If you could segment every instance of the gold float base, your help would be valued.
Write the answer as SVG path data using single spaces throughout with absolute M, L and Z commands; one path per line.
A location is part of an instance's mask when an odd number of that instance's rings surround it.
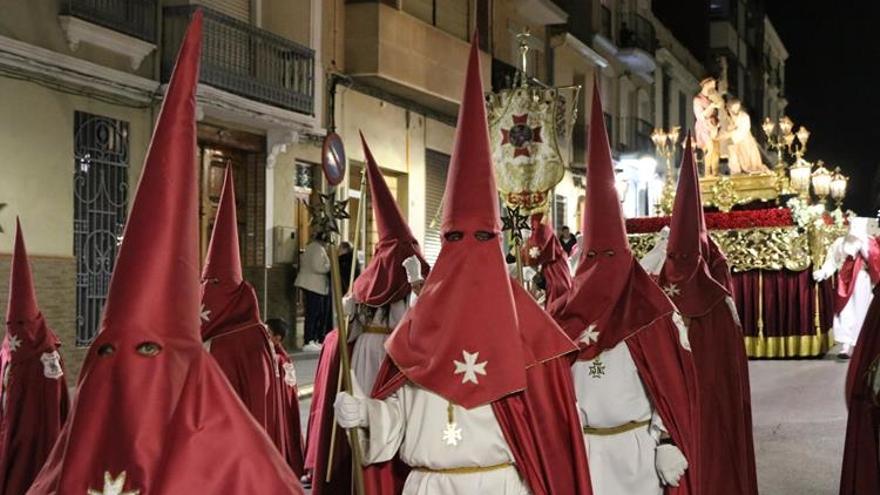
M 724 212 L 728 212 L 736 205 L 749 203 L 755 201 L 772 201 L 778 198 L 783 188 L 778 175 L 773 172 L 759 174 L 743 174 L 731 176 L 724 176 L 706 177 L 699 179 L 704 206 L 715 207 Z
M 833 334 L 830 330 L 827 334 L 815 335 L 800 335 L 780 337 L 756 337 L 748 336 L 744 337 L 747 356 L 751 358 L 797 358 L 820 357 L 827 353 L 834 345 Z

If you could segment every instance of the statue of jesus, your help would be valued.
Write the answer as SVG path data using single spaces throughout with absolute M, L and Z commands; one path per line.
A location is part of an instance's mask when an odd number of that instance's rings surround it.
M 750 131 L 751 125 L 750 116 L 743 108 L 740 100 L 736 98 L 730 98 L 727 103 L 727 111 L 730 117 L 727 129 L 719 135 L 719 140 L 729 140 L 728 149 L 728 164 L 731 175 L 741 174 L 757 174 L 769 172 L 768 168 L 763 164 L 757 142 Z

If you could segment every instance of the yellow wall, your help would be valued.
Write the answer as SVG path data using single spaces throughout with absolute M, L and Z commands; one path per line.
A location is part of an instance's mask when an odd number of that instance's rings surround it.
M 348 159 L 362 162 L 364 158 L 358 131 L 362 131 L 379 166 L 389 172 L 403 174 L 405 190 L 399 191 L 399 196 L 407 205 L 403 208 L 415 238 L 422 242 L 424 238 L 425 216 L 424 194 L 425 182 L 425 160 L 426 148 L 447 153 L 451 152 L 454 129 L 442 123 L 389 103 L 353 90 L 340 87 L 337 99 L 337 131 L 344 140 Z
M 60 0 L 0 0 L 0 35 L 8 37 L 60 53 L 76 57 L 128 73 L 134 73 L 143 77 L 153 77 L 153 61 L 156 51 L 144 59 L 137 71 L 132 71 L 129 58 L 96 46 L 80 43 L 76 51 L 71 50 L 58 21 L 60 6 Z
M 314 144 L 302 143 L 288 146 L 287 150 L 278 156 L 274 170 L 274 216 L 273 225 L 289 227 L 296 227 L 295 208 L 298 198 L 295 194 L 296 160 L 301 160 L 313 163 L 321 163 L 321 152 L 320 143 Z
M 130 156 L 129 183 L 131 200 L 139 177 L 145 151 L 152 129 L 150 109 L 140 109 L 111 105 L 82 97 L 54 91 L 32 83 L 0 77 L 0 183 L 0 203 L 8 203 L 4 210 L 0 210 L 0 223 L 5 231 L 0 237 L 0 253 L 11 253 L 15 216 L 20 215 L 26 231 L 29 251 L 36 255 L 73 256 L 73 160 L 74 112 L 78 110 L 128 121 L 130 126 Z
M 310 0 L 262 0 L 262 28 L 278 35 L 306 46 L 310 46 L 311 15 L 310 10 L 311 4 Z

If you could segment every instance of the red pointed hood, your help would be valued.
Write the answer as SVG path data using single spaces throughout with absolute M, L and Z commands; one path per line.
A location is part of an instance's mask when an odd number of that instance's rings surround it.
M 545 307 L 550 307 L 558 300 L 566 295 L 571 288 L 572 280 L 568 256 L 550 224 L 543 221 L 543 212 L 531 216 L 531 234 L 523 249 L 523 257 L 529 265 L 540 266 L 545 285 Z
M 19 219 L 17 219 L 13 256 L 11 262 L 9 285 L 9 292 L 6 319 L 7 332 L 3 343 L 4 353 L 14 361 L 28 359 L 40 354 L 54 351 L 60 344 L 58 338 L 47 326 L 38 306 L 24 238 Z
M 47 462 L 28 493 L 32 495 L 55 493 L 82 493 L 103 488 L 105 476 L 115 478 L 125 472 L 124 489 L 145 493 L 300 493 L 298 480 L 233 392 L 220 368 L 203 347 L 199 330 L 199 265 L 198 184 L 196 152 L 196 95 L 202 34 L 202 12 L 197 10 L 186 33 L 155 128 L 112 277 L 100 333 L 90 347 L 79 380 L 76 403 Z M 204 453 L 223 451 L 222 462 Z
M 528 366 L 573 351 L 574 346 L 520 287 L 513 287 L 505 265 L 500 242 L 498 197 L 490 157 L 489 139 L 480 71 L 478 41 L 474 35 L 446 189 L 442 231 L 444 238 L 441 252 L 415 305 L 385 343 L 389 356 L 409 380 L 463 407 L 470 408 L 489 403 L 526 387 L 525 371 Z M 531 348 L 526 344 L 539 332 L 543 338 L 541 347 Z
M 355 281 L 352 291 L 355 300 L 363 304 L 378 307 L 407 297 L 411 289 L 405 270 L 402 265 L 403 261 L 414 255 L 421 261 L 423 278 L 427 276 L 430 267 L 424 259 L 417 241 L 412 234 L 378 167 L 363 135 L 360 134 L 366 160 L 367 179 L 370 189 L 370 200 L 379 235 L 379 239 L 369 264 Z
M 479 50 L 472 44 L 468 66 L 464 92 L 456 130 L 456 134 L 444 196 L 444 205 L 441 231 L 445 233 L 456 231 L 471 232 L 482 231 L 500 233 L 500 208 L 491 159 L 490 143 L 488 136 L 485 100 L 480 72 Z
M 202 274 L 200 319 L 202 339 L 206 341 L 220 335 L 250 326 L 261 324 L 258 299 L 252 286 L 243 280 L 240 256 L 235 191 L 232 168 L 226 167 L 224 182 L 205 263 Z
M 572 288 L 567 298 L 561 299 L 550 308 L 551 313 L 571 338 L 577 340 L 585 336 L 588 328 L 598 333 L 598 340 L 586 339 L 579 359 L 591 359 L 604 350 L 613 347 L 656 319 L 673 311 L 672 305 L 633 256 L 627 240 L 623 216 L 615 183 L 613 165 L 597 81 L 594 82 L 589 135 L 585 209 L 583 215 L 581 260 L 577 268 Z
M 40 312 L 38 306 L 26 249 L 20 221 L 17 217 L 14 251 L 11 263 L 9 290 L 9 297 L 6 316 L 6 321 L 10 323 L 16 321 L 28 321 L 36 319 Z
M 697 317 L 707 313 L 716 304 L 723 301 L 728 294 L 724 288 L 712 278 L 705 256 L 708 245 L 708 237 L 705 227 L 698 178 L 689 133 L 682 160 L 671 222 L 665 262 L 659 278 L 661 286 L 683 315 L 690 317 Z

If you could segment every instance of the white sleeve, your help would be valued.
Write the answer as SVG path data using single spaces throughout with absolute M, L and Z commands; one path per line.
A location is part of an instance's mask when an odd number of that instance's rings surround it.
M 315 247 L 315 252 L 317 255 L 312 258 L 313 266 L 314 271 L 318 273 L 324 274 L 329 273 L 330 269 L 330 260 L 325 248 L 319 245 Z
M 814 272 L 814 278 L 818 281 L 824 280 L 832 276 L 839 268 L 843 261 L 841 257 L 842 251 L 842 238 L 838 238 L 830 246 L 826 254 L 824 262 L 820 269 Z
M 403 440 L 406 426 L 405 422 L 404 399 L 406 385 L 386 399 L 382 400 L 371 399 L 367 400 L 367 430 L 361 429 L 364 434 L 363 439 L 364 465 L 387 461 L 393 458 L 397 452 Z
M 653 410 L 652 415 L 650 422 L 649 433 L 654 440 L 659 443 L 660 439 L 668 434 L 662 419 L 656 408 L 652 406 Z

